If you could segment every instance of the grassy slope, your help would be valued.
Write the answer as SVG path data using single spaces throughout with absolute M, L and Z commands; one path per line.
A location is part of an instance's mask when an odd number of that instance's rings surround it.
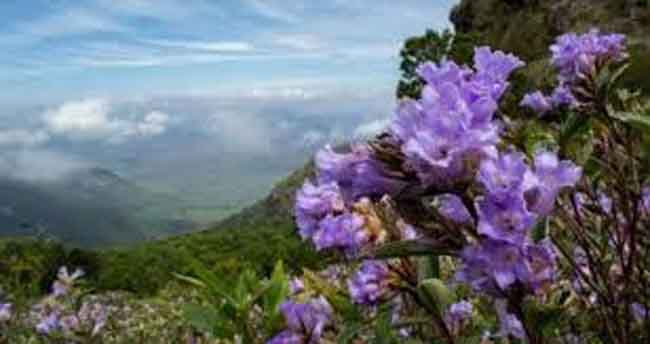
M 134 248 L 103 251 L 99 255 L 97 270 L 93 275 L 97 286 L 108 289 L 122 289 L 146 293 L 153 292 L 167 282 L 171 272 L 189 273 L 190 261 L 197 260 L 226 277 L 238 274 L 244 267 L 250 267 L 264 274 L 269 273 L 277 260 L 283 260 L 291 270 L 299 270 L 304 266 L 313 267 L 318 265 L 319 259 L 315 252 L 301 241 L 295 233 L 291 210 L 296 189 L 301 186 L 304 179 L 312 173 L 312 166 L 311 163 L 296 171 L 275 186 L 269 196 L 247 208 L 204 231 L 142 244 Z

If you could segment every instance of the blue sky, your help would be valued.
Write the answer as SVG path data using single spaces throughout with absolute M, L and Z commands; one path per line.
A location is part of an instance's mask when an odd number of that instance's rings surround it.
M 106 167 L 142 185 L 190 197 L 206 207 L 236 201 L 248 202 L 264 194 L 273 183 L 303 163 L 320 146 L 369 136 L 384 128 L 395 106 L 394 90 L 399 74 L 398 50 L 405 38 L 423 33 L 427 28 L 448 28 L 448 13 L 456 0 L 334 0 L 324 1 L 238 0 L 2 0 L 0 8 L 0 176 L 29 181 L 52 180 L 89 166 Z
M 357 0 L 307 1 L 251 0 L 25 0 L 27 1 L 0 1 L 0 101 L 5 104 L 4 110 L 11 105 L 48 104 L 92 97 L 131 98 L 167 94 L 248 92 L 255 88 L 301 90 L 305 88 L 372 89 L 388 85 L 397 79 L 398 47 L 405 37 L 421 33 L 427 28 L 448 27 L 448 13 L 455 0 L 423 0 L 387 1 Z

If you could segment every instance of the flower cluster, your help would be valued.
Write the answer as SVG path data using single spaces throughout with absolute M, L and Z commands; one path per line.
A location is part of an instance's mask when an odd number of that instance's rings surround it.
M 551 63 L 558 71 L 558 85 L 550 96 L 544 95 L 540 90 L 526 95 L 520 104 L 531 109 L 541 115 L 545 114 L 555 108 L 562 106 L 577 106 L 578 102 L 572 91 L 573 86 L 580 80 L 593 76 L 598 67 L 610 62 L 621 62 L 627 57 L 625 46 L 626 36 L 618 34 L 602 34 L 597 30 L 592 30 L 585 34 L 568 33 L 557 38 L 556 42 L 550 48 L 552 54 Z
M 46 336 L 59 336 L 76 338 L 80 336 L 96 337 L 106 325 L 108 318 L 107 306 L 94 302 L 78 302 L 81 295 L 74 284 L 84 273 L 79 268 L 70 274 L 67 267 L 61 267 L 57 276 L 57 280 L 53 283 L 50 295 L 32 307 L 31 313 L 35 323 L 35 330 L 40 334 Z M 77 309 L 79 303 L 82 305 Z
M 462 330 L 466 323 L 471 319 L 473 311 L 473 307 L 471 303 L 467 301 L 460 301 L 462 302 L 455 303 L 451 305 L 445 314 L 444 317 L 445 324 L 452 333 L 457 333 Z
M 13 305 L 10 303 L 0 303 L 0 325 L 9 321 L 12 317 L 12 311 Z
M 535 243 L 530 239 L 530 231 L 539 219 L 552 211 L 557 194 L 564 187 L 573 185 L 581 175 L 580 169 L 568 161 L 560 161 L 554 153 L 543 151 L 535 156 L 533 170 L 526 164 L 524 155 L 514 151 L 499 153 L 496 146 L 500 141 L 501 126 L 494 117 L 500 99 L 507 88 L 509 75 L 524 64 L 516 57 L 485 48 L 476 48 L 473 69 L 447 61 L 438 64 L 427 63 L 419 67 L 418 74 L 426 82 L 420 100 L 406 100 L 400 105 L 389 129 L 390 139 L 402 155 L 404 175 L 412 173 L 418 177 L 407 182 L 421 188 L 447 189 L 456 184 L 477 181 L 485 188 L 485 195 L 476 199 L 476 220 L 457 194 L 438 194 L 435 202 L 441 215 L 458 224 L 475 224 L 481 239 L 474 245 L 465 248 L 461 254 L 463 266 L 457 273 L 457 279 L 470 285 L 476 290 L 493 296 L 506 297 L 508 288 L 518 284 L 533 292 L 541 292 L 553 279 L 555 272 L 555 254 L 549 242 Z M 327 147 L 316 155 L 317 185 L 307 181 L 296 197 L 295 213 L 300 235 L 305 239 L 311 239 L 317 249 L 337 248 L 353 256 L 361 246 L 381 243 L 386 239 L 382 225 L 372 213 L 371 200 L 383 195 L 391 196 L 405 186 L 406 180 L 388 177 L 392 174 L 375 158 L 368 146 L 357 145 L 347 154 L 336 153 Z M 353 302 L 372 306 L 390 298 L 393 280 L 390 262 L 364 261 L 348 282 L 348 289 Z M 447 314 L 448 326 L 455 328 L 460 326 L 467 309 L 467 304 L 458 304 Z M 403 227 L 414 233 L 413 227 L 400 220 Z M 403 235 L 410 238 L 417 240 L 416 235 Z
M 267 343 L 272 344 L 298 344 L 302 343 L 307 344 L 315 344 L 319 343 L 325 329 L 330 323 L 332 319 L 332 308 L 325 298 L 319 297 L 308 301 L 304 303 L 299 303 L 292 301 L 286 301 L 279 307 L 285 319 L 288 328 L 274 337 Z
M 474 61 L 475 70 L 459 66 L 450 60 L 440 64 L 426 63 L 419 67 L 418 72 L 425 83 L 420 100 L 406 100 L 399 106 L 396 116 L 389 129 L 391 134 L 401 146 L 401 151 L 406 157 L 404 169 L 414 169 L 421 182 L 427 185 L 448 185 L 471 176 L 473 172 L 471 168 L 477 161 L 486 156 L 494 156 L 499 138 L 500 126 L 493 118 L 498 106 L 498 102 L 508 86 L 507 78 L 513 70 L 523 66 L 523 62 L 511 55 L 506 55 L 500 52 L 493 52 L 486 47 L 476 49 Z
M 360 304 L 371 305 L 375 304 L 383 298 L 389 290 L 390 276 L 390 271 L 386 263 L 379 261 L 368 260 L 363 262 L 361 266 L 354 275 L 348 282 L 348 288 L 353 301 Z
M 483 161 L 477 178 L 486 190 L 486 195 L 476 201 L 476 206 L 479 219 L 477 229 L 482 238 L 477 244 L 464 249 L 461 255 L 463 265 L 456 275 L 456 280 L 468 284 L 476 291 L 499 298 L 508 298 L 508 289 L 518 287 L 536 293 L 543 292 L 555 277 L 555 265 L 556 255 L 552 244 L 547 240 L 537 243 L 532 242 L 530 234 L 533 227 L 539 218 L 549 214 L 552 209 L 557 195 L 561 188 L 575 184 L 581 174 L 581 169 L 566 161 L 560 161 L 555 154 L 543 151 L 535 155 L 535 170 L 529 168 L 525 162 L 523 154 L 514 152 L 502 153 L 498 159 Z

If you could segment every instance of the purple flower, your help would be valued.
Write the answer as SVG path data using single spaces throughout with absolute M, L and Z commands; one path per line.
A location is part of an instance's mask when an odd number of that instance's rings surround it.
M 7 321 L 11 320 L 12 314 L 12 304 L 8 303 L 3 303 L 5 304 L 0 304 L 0 323 L 9 322 Z
M 65 295 L 68 293 L 68 289 L 69 287 L 67 285 L 60 281 L 56 281 L 52 284 L 52 288 L 51 295 L 55 297 L 60 297 Z
M 641 195 L 641 203 L 640 201 L 641 212 L 650 215 L 650 186 L 646 186 L 642 188 Z
M 335 216 L 329 215 L 320 222 L 320 229 L 314 233 L 312 240 L 317 250 L 330 249 L 339 249 L 347 253 L 353 254 L 367 239 L 363 226 L 364 222 L 363 218 L 353 213 L 343 213 L 345 214 Z
M 465 206 L 462 201 L 458 196 L 451 194 L 444 194 L 436 197 L 437 209 L 441 215 L 450 220 L 454 222 L 459 224 L 468 223 L 472 218 L 469 212 Z
M 462 301 L 457 303 L 452 304 L 445 314 L 444 319 L 445 323 L 452 333 L 456 333 L 460 331 L 465 324 L 472 316 L 473 308 L 472 304 L 466 301 Z
M 552 99 L 546 96 L 540 91 L 533 92 L 535 93 L 526 94 L 520 103 L 520 106 L 527 107 L 531 109 L 535 112 L 541 115 L 545 114 L 553 109 Z
M 490 77 L 494 80 L 499 80 L 504 81 L 508 79 L 510 75 L 514 70 L 523 67 L 525 63 L 512 54 L 506 54 L 500 51 L 493 52 L 490 47 L 485 46 L 481 47 L 475 48 L 474 61 L 474 66 L 477 71 L 477 74 L 482 75 L 486 75 Z
M 501 52 L 493 52 L 487 47 L 475 49 L 475 70 L 459 66 L 452 62 L 446 61 L 439 64 L 425 63 L 418 68 L 419 75 L 426 83 L 419 101 L 407 100 L 400 105 L 394 120 L 390 127 L 390 132 L 397 142 L 401 144 L 401 149 L 406 158 L 405 168 L 416 172 L 421 182 L 426 185 L 451 185 L 457 181 L 472 177 L 474 172 L 473 168 L 482 158 L 496 156 L 496 145 L 499 141 L 500 125 L 492 119 L 498 106 L 498 102 L 508 85 L 507 78 L 513 70 L 524 64 L 512 55 L 507 55 Z
M 348 289 L 352 299 L 355 303 L 367 305 L 373 305 L 380 301 L 388 292 L 390 271 L 385 263 L 378 261 L 364 261 L 359 269 L 351 278 L 348 282 Z
M 534 173 L 527 173 L 525 185 L 528 208 L 537 214 L 543 216 L 547 215 L 553 210 L 556 198 L 560 190 L 565 187 L 571 187 L 575 185 L 581 176 L 583 170 L 570 161 L 560 161 L 556 153 L 545 151 L 540 151 L 535 156 L 534 161 L 535 165 Z
M 60 322 L 60 326 L 64 332 L 69 333 L 77 331 L 79 328 L 80 323 L 78 318 L 74 315 L 69 315 L 61 318 Z
M 400 190 L 405 186 L 404 182 L 389 176 L 383 165 L 372 156 L 371 149 L 365 145 L 352 145 L 350 153 L 342 154 L 335 152 L 328 146 L 316 153 L 315 159 L 318 172 L 318 179 L 321 184 L 334 182 L 338 184 L 345 201 L 351 203 L 362 197 L 380 197 L 387 194 L 392 195 Z
M 566 106 L 573 107 L 578 103 L 572 92 L 569 88 L 563 85 L 559 85 L 561 86 L 556 87 L 553 92 L 551 96 L 551 102 L 555 107 Z
M 618 34 L 602 34 L 597 30 L 592 30 L 584 35 L 578 35 L 574 33 L 569 33 L 558 37 L 550 49 L 552 53 L 551 63 L 559 70 L 559 77 L 561 82 L 572 82 L 583 75 L 592 73 L 595 67 L 597 62 L 606 62 L 611 61 L 618 62 L 627 57 L 625 44 L 626 36 Z
M 267 341 L 267 344 L 305 344 L 305 336 L 301 334 L 288 330 L 285 330 L 274 336 L 271 340 Z
M 521 322 L 514 314 L 509 313 L 507 309 L 507 305 L 505 300 L 495 300 L 495 306 L 499 318 L 500 326 L 500 330 L 498 334 L 505 337 L 512 336 L 518 339 L 524 340 L 526 337 L 525 331 Z
M 554 247 L 550 240 L 546 239 L 537 244 L 530 244 L 525 246 L 524 250 L 527 273 L 524 281 L 529 289 L 537 293 L 543 291 L 554 281 L 556 274 L 556 263 L 557 255 Z
M 482 292 L 488 294 L 494 294 L 509 287 L 518 280 L 522 280 L 526 275 L 526 268 L 523 262 L 523 253 L 521 247 L 503 242 L 486 239 L 478 245 L 466 247 L 461 253 L 461 257 L 463 264 L 460 270 L 455 275 L 456 280 L 470 285 L 477 292 Z
M 78 268 L 71 274 L 69 273 L 67 268 L 66 266 L 62 266 L 59 270 L 57 276 L 59 280 L 68 284 L 72 284 L 76 280 L 84 275 L 84 271 L 83 270 Z
M 415 240 L 421 237 L 420 236 L 420 235 L 415 227 L 402 221 L 397 221 L 397 225 L 400 230 L 401 234 L 401 239 L 404 240 Z
M 58 312 L 50 312 L 45 314 L 41 314 L 41 318 L 40 319 L 36 326 L 36 331 L 41 334 L 47 335 L 54 331 L 58 330 L 59 326 L 59 316 Z
M 636 322 L 643 322 L 649 319 L 650 319 L 650 309 L 639 303 L 632 303 L 630 306 L 632 314 Z
M 497 198 L 489 196 L 477 202 L 477 209 L 479 217 L 478 232 L 494 240 L 499 240 L 507 242 L 511 244 L 521 245 L 526 239 L 530 229 L 535 224 L 535 218 L 526 208 L 526 204 L 524 198 L 519 194 L 514 193 Z
M 83 270 L 77 268 L 71 275 L 66 266 L 61 266 L 57 274 L 57 279 L 52 285 L 52 290 L 51 294 L 55 297 L 60 297 L 66 295 L 75 283 L 77 279 L 81 278 L 84 274 Z
M 304 291 L 305 287 L 304 283 L 301 279 L 296 277 L 291 279 L 288 284 L 289 290 L 292 295 L 298 294 Z
M 319 343 L 325 328 L 331 323 L 332 313 L 332 309 L 328 302 L 323 297 L 312 299 L 305 303 L 298 303 L 291 301 L 285 302 L 279 307 L 285 319 L 288 329 L 275 336 L 269 343 L 274 343 L 278 344 L 285 343 L 304 343 L 315 344 Z M 309 342 L 304 342 L 305 338 L 309 338 Z
M 524 176 L 530 171 L 524 160 L 526 158 L 521 152 L 513 152 L 502 154 L 496 159 L 486 159 L 481 164 L 478 175 L 478 179 L 486 189 L 489 194 L 494 197 L 501 197 L 507 195 L 520 193 L 524 180 Z
M 299 229 L 299 233 L 303 239 L 311 238 L 319 228 L 319 222 L 329 214 L 340 213 L 344 211 L 345 207 L 339 187 L 336 183 L 328 183 L 315 185 L 307 181 L 297 193 L 294 210 L 297 225 Z

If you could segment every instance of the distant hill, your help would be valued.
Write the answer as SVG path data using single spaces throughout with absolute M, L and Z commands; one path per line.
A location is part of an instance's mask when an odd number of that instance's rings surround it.
M 194 224 L 176 215 L 182 204 L 168 195 L 152 193 L 122 178 L 111 171 L 99 168 L 91 168 L 77 171 L 55 181 L 28 182 L 0 176 L 0 236 L 37 236 L 56 239 L 69 246 L 89 248 L 128 244 L 185 232 L 194 228 Z

